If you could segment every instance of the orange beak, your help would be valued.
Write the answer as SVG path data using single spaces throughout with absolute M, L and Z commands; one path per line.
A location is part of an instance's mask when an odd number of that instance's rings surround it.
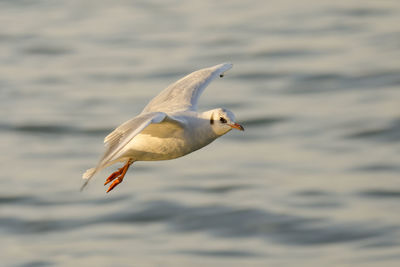
M 237 123 L 233 123 L 235 124 L 227 124 L 234 129 L 241 130 L 239 131 L 244 131 L 244 130 L 243 126 Z

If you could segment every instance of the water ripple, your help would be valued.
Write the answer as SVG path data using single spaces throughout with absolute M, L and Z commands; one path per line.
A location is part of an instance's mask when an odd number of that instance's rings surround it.
M 7 232 L 22 233 L 39 233 L 57 231 L 64 231 L 99 224 L 123 224 L 164 223 L 168 225 L 172 231 L 183 232 L 205 232 L 215 236 L 227 238 L 237 237 L 258 238 L 270 239 L 280 243 L 303 245 L 312 245 L 351 242 L 370 238 L 381 237 L 398 230 L 398 227 L 383 225 L 370 224 L 366 222 L 332 222 L 323 218 L 304 217 L 272 212 L 251 208 L 243 208 L 239 209 L 222 205 L 184 206 L 176 203 L 165 201 L 154 201 L 136 205 L 144 208 L 138 210 L 127 209 L 124 207 L 121 211 L 109 213 L 95 217 L 83 217 L 67 219 L 45 219 L 35 220 L 10 217 L 0 217 L 0 224 Z
M 25 195 L 10 195 L 8 196 L 0 196 L 0 206 L 5 205 L 11 205 L 27 207 L 33 207 L 44 206 L 49 207 L 53 206 L 76 205 L 110 205 L 113 203 L 127 200 L 133 197 L 129 195 L 122 195 L 114 197 L 110 199 L 105 198 L 101 197 L 97 198 L 81 199 L 83 198 L 77 199 L 72 199 L 68 197 L 66 199 L 62 199 L 59 195 L 57 200 L 52 199 L 48 199 L 41 197 Z
M 340 90 L 359 89 L 372 89 L 396 86 L 400 85 L 400 70 L 388 70 L 384 71 L 367 73 L 350 75 L 352 74 L 336 73 L 294 73 L 289 76 L 292 82 L 287 89 L 289 93 L 310 93 L 333 92 Z
M 284 58 L 305 57 L 311 57 L 317 55 L 322 54 L 322 52 L 316 50 L 304 49 L 275 49 L 277 50 L 272 50 L 258 51 L 253 53 L 252 55 L 256 58 L 277 58 L 281 59 Z
M 284 117 L 277 117 L 268 116 L 264 117 L 259 117 L 248 119 L 244 119 L 243 125 L 246 127 L 258 127 L 280 123 L 288 120 L 288 118 Z
M 33 124 L 28 123 L 19 125 L 5 124 L 0 124 L 0 130 L 5 131 L 18 132 L 24 134 L 35 134 L 58 135 L 63 135 L 67 134 L 69 135 L 73 134 L 75 135 L 104 136 L 111 132 L 112 128 L 102 128 L 92 129 L 75 127 L 71 126 L 51 124 Z
M 379 173 L 383 172 L 400 173 L 400 166 L 396 165 L 397 164 L 382 163 L 379 163 L 375 164 L 371 164 L 364 166 L 359 167 L 351 169 L 352 171 L 356 171 L 369 172 L 367 173 L 374 172 L 379 172 Z
M 370 198 L 388 199 L 389 197 L 390 199 L 395 198 L 400 198 L 400 191 L 396 190 L 392 190 L 374 189 L 375 190 L 370 190 L 359 192 L 359 195 Z
M 251 252 L 243 250 L 227 250 L 215 249 L 213 250 L 183 250 L 178 252 L 180 253 L 194 255 L 198 256 L 215 257 L 230 257 L 228 258 L 237 257 L 241 257 L 239 258 L 248 257 L 257 257 L 261 255 Z
M 263 72 L 252 70 L 254 71 L 248 72 L 243 72 L 239 74 L 234 75 L 232 78 L 243 80 L 257 81 L 258 80 L 267 80 L 280 78 L 284 78 L 291 74 L 287 73 L 269 72 Z
M 68 48 L 64 46 L 53 45 L 47 44 L 39 44 L 37 45 L 32 45 L 23 49 L 23 53 L 30 55 L 35 55 L 54 56 L 58 56 L 72 53 L 74 51 L 70 48 Z
M 337 16 L 337 15 L 353 17 L 379 17 L 389 15 L 391 12 L 391 10 L 382 8 L 377 8 L 359 7 L 355 7 L 353 8 L 335 8 L 327 10 L 326 14 L 331 14 Z
M 362 139 L 371 139 L 379 141 L 392 142 L 396 142 L 400 141 L 400 119 L 396 119 L 390 124 L 384 127 L 373 129 L 367 129 L 356 132 L 346 136 L 347 138 Z
M 180 187 L 174 187 L 169 190 L 180 192 L 187 191 L 200 193 L 215 194 L 223 194 L 241 190 L 246 189 L 252 188 L 252 186 L 250 185 L 222 185 L 218 186 L 208 187 L 203 187 L 197 186 L 199 187 L 191 186 L 193 187 L 188 186 Z
M 115 214 L 109 214 L 103 217 L 98 218 L 92 222 L 115 223 L 123 223 L 164 222 L 168 224 L 172 230 L 180 232 L 193 232 L 204 231 L 216 236 L 225 237 L 254 237 L 272 239 L 278 242 L 290 244 L 307 245 L 325 244 L 356 241 L 381 236 L 398 229 L 391 226 L 383 226 L 371 225 L 365 222 L 361 223 L 357 222 L 349 223 L 334 223 L 322 218 L 314 218 L 275 213 L 257 209 L 249 208 L 238 209 L 220 205 L 208 205 L 195 207 L 183 206 L 175 203 L 162 201 L 151 202 L 146 204 L 144 210 L 127 213 L 125 208 L 123 212 Z
M 54 266 L 54 263 L 50 261 L 39 260 L 37 261 L 30 261 L 21 265 L 18 266 L 22 267 L 39 267 Z

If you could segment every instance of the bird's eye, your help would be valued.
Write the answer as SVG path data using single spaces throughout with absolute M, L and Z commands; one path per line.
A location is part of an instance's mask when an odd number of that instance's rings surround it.
M 220 118 L 220 122 L 223 123 L 227 123 L 227 120 L 225 118 L 221 117 Z

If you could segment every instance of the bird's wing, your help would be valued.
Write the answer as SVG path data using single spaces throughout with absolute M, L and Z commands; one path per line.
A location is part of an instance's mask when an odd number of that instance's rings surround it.
M 107 148 L 106 151 L 96 167 L 88 170 L 84 173 L 83 178 L 87 180 L 81 188 L 85 187 L 91 177 L 98 171 L 107 166 L 107 164 L 115 160 L 125 152 L 124 148 L 134 137 L 140 133 L 147 127 L 151 124 L 155 124 L 160 123 L 164 121 L 178 125 L 179 127 L 183 127 L 184 122 L 176 118 L 169 116 L 163 112 L 152 112 L 150 113 L 142 114 L 132 119 L 127 121 L 118 127 L 112 132 L 107 136 L 105 137 L 104 142 Z
M 105 137 L 104 142 L 107 146 L 107 150 L 103 156 L 103 160 L 108 159 L 107 161 L 111 159 L 120 152 L 123 147 L 138 134 L 142 131 L 149 125 L 152 123 L 159 123 L 165 119 L 166 114 L 161 112 L 155 112 L 153 113 L 143 114 L 129 120 L 117 127 L 115 130 Z
M 176 82 L 170 85 L 150 101 L 143 111 L 143 113 L 160 111 L 165 112 L 172 112 L 188 110 L 196 111 L 198 99 L 203 91 L 212 80 L 219 76 L 222 77 L 227 70 L 231 69 L 233 65 L 230 63 L 224 63 L 211 67 L 202 69 L 194 72 L 182 78 Z

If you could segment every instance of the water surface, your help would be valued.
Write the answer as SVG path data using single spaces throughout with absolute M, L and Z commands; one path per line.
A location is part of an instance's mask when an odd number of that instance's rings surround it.
M 400 198 L 400 110 L 399 106 L 400 94 L 400 4 L 396 1 L 348 1 L 324 2 L 312 0 L 302 1 L 211 1 L 191 2 L 169 1 L 43 1 L 1 1 L 0 8 L 2 26 L 0 30 L 0 160 L 2 164 L 0 178 L 0 256 L 5 266 L 331 266 L 398 266 L 400 262 L 400 218 L 398 205 Z M 231 61 L 235 66 L 224 77 L 213 82 L 201 97 L 200 108 L 204 110 L 219 107 L 230 108 L 246 129 L 245 133 L 233 131 L 200 151 L 172 161 L 135 163 L 122 184 L 106 195 L 103 181 L 118 165 L 99 174 L 86 191 L 79 193 L 82 172 L 95 164 L 103 150 L 102 139 L 116 126 L 140 112 L 149 100 L 169 84 L 195 69 Z

